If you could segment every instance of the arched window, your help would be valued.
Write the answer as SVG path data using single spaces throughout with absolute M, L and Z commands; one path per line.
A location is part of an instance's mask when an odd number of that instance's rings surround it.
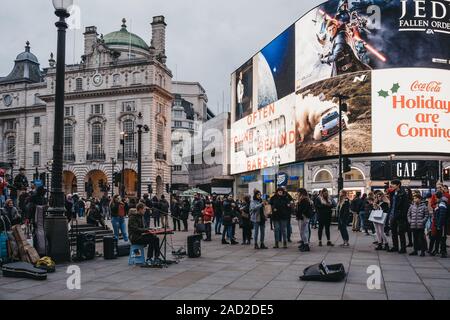
M 134 158 L 133 157 L 135 151 L 134 134 L 134 124 L 133 120 L 129 119 L 128 119 L 123 122 L 123 130 L 126 134 L 125 139 L 124 137 L 125 147 L 125 155 L 126 159 Z
M 314 182 L 331 182 L 333 178 L 332 177 L 331 173 L 327 170 L 320 170 L 316 175 L 314 179 Z
M 64 160 L 67 161 L 73 161 L 74 152 L 73 143 L 74 139 L 73 138 L 73 125 L 71 124 L 65 124 L 64 127 Z
M 8 136 L 6 140 L 6 151 L 7 159 L 13 159 L 15 158 L 16 150 L 16 140 L 14 136 Z
M 346 181 L 361 181 L 365 180 L 365 178 L 363 174 L 359 169 L 353 168 L 352 169 L 352 170 L 344 175 L 345 182 Z
M 103 152 L 103 125 L 99 122 L 97 122 L 92 125 L 92 153 L 94 157 L 100 156 Z

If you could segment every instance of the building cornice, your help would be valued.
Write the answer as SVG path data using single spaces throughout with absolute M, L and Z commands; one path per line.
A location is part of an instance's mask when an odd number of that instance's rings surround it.
M 154 85 L 142 85 L 138 86 L 131 86 L 122 88 L 118 87 L 107 89 L 84 91 L 71 92 L 65 94 L 65 100 L 67 101 L 83 99 L 114 96 L 123 95 L 127 95 L 147 93 L 157 93 L 161 95 L 165 98 L 169 100 L 173 100 L 173 95 L 168 91 L 158 86 Z M 40 96 L 40 99 L 48 103 L 54 102 L 55 98 L 54 94 L 50 95 L 46 95 Z
M 0 109 L 0 117 L 4 116 L 15 115 L 15 116 L 19 113 L 28 113 L 40 111 L 45 111 L 46 109 L 46 105 L 44 104 L 37 104 L 31 106 L 14 108 L 2 109 Z

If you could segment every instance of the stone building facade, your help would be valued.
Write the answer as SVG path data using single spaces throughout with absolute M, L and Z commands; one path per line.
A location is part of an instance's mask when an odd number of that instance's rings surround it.
M 154 194 L 161 195 L 166 193 L 166 185 L 170 184 L 171 140 L 172 74 L 166 65 L 165 40 L 166 23 L 163 16 L 153 17 L 150 44 L 135 34 L 128 32 L 125 18 L 119 31 L 99 36 L 96 26 L 86 27 L 84 35 L 84 53 L 79 64 L 66 66 L 65 82 L 64 135 L 64 166 L 63 183 L 65 192 L 86 195 L 90 189 L 95 197 L 100 197 L 105 186 L 113 187 L 113 172 L 120 173 L 124 170 L 126 194 L 135 197 L 140 186 L 145 194 L 151 184 Z M 30 180 L 36 171 L 41 173 L 51 166 L 53 139 L 54 104 L 56 63 L 51 54 L 48 67 L 41 70 L 39 62 L 27 43 L 25 51 L 16 58 L 14 68 L 10 75 L 0 79 L 0 162 L 4 166 L 10 163 L 16 168 L 24 167 Z M 137 186 L 137 123 L 139 114 L 143 116 L 142 121 L 151 131 L 143 134 L 142 174 L 142 185 Z M 125 167 L 121 164 L 124 157 Z

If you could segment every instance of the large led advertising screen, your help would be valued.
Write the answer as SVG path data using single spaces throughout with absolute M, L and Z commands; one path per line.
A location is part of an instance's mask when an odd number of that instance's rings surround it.
M 369 153 L 414 152 L 441 153 L 449 152 L 450 132 L 450 0 L 424 1 L 402 0 L 331 0 L 313 9 L 292 25 L 232 74 L 231 174 L 236 174 L 293 162 L 338 155 L 339 121 L 343 124 L 344 153 L 348 155 Z M 337 94 L 347 96 L 348 111 L 339 118 Z

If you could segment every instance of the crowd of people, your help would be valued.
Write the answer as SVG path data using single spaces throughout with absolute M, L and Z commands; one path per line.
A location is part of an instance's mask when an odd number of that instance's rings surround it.
M 341 247 L 345 248 L 350 246 L 349 225 L 354 233 L 361 232 L 375 237 L 374 250 L 383 250 L 393 253 L 407 254 L 407 248 L 412 248 L 410 255 L 427 255 L 447 257 L 447 239 L 449 220 L 448 202 L 450 197 L 448 186 L 438 182 L 436 192 L 423 196 L 420 192 L 403 187 L 400 181 L 394 180 L 385 191 L 380 190 L 363 195 L 359 193 L 351 199 L 346 191 L 342 190 L 336 201 L 325 188 L 318 193 L 310 194 L 306 189 L 299 189 L 293 196 L 283 188 L 278 188 L 273 196 L 267 197 L 257 190 L 242 199 L 236 199 L 232 196 L 203 196 L 196 194 L 193 199 L 172 195 L 168 202 L 163 194 L 160 198 L 146 194 L 141 200 L 130 197 L 109 196 L 107 192 L 99 199 L 94 198 L 84 199 L 76 194 L 66 196 L 65 206 L 67 218 L 69 222 L 85 217 L 87 223 L 108 229 L 106 221 L 110 220 L 116 240 L 122 233 L 123 241 L 149 245 L 149 259 L 159 260 L 159 241 L 157 237 L 144 232 L 152 228 L 169 228 L 179 232 L 188 232 L 190 216 L 194 222 L 194 232 L 203 236 L 205 242 L 213 241 L 213 234 L 220 237 L 222 245 L 237 245 L 240 237 L 241 244 L 247 246 L 253 244 L 256 251 L 269 249 L 265 240 L 268 227 L 274 232 L 273 249 L 286 248 L 292 241 L 293 220 L 299 229 L 298 249 L 302 252 L 309 252 L 311 248 L 311 234 L 313 229 L 317 229 L 318 241 L 317 245 L 333 247 L 330 228 L 335 216 L 342 241 Z M 6 179 L 5 172 L 0 169 L 0 208 L 10 224 L 30 224 L 33 220 L 36 206 L 44 206 L 48 203 L 44 186 L 28 182 L 24 169 L 20 169 L 18 175 L 13 179 Z M 237 237 L 237 228 L 241 229 L 242 235 Z M 126 221 L 129 217 L 127 230 Z M 172 220 L 171 227 L 168 220 Z

